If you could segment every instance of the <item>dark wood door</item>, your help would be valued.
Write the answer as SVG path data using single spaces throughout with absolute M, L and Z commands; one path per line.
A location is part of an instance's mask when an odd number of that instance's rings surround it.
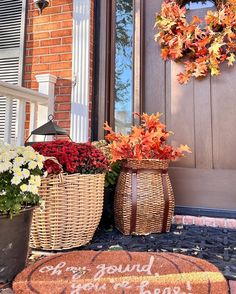
M 177 145 L 181 143 L 188 144 L 192 149 L 192 154 L 181 160 L 172 164 L 170 173 L 174 188 L 177 205 L 184 206 L 212 208 L 236 210 L 236 158 L 235 154 L 236 148 L 236 68 L 222 68 L 222 74 L 218 77 L 210 77 L 200 80 L 193 80 L 186 85 L 179 85 L 175 76 L 181 69 L 181 65 L 175 62 L 164 62 L 160 57 L 160 48 L 154 41 L 154 33 L 153 29 L 156 11 L 160 11 L 162 0 L 149 0 L 144 2 L 144 67 L 143 71 L 144 75 L 143 88 L 144 111 L 150 113 L 158 111 L 164 113 L 163 117 L 169 129 L 174 131 L 172 143 Z

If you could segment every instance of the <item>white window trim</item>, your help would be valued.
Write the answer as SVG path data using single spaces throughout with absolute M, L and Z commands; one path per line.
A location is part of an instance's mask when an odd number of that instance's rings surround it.
M 73 0 L 73 54 L 72 71 L 73 77 L 72 86 L 71 109 L 71 121 L 70 134 L 73 141 L 78 142 L 84 142 L 88 141 L 89 119 L 89 87 L 90 47 L 90 5 L 91 0 Z

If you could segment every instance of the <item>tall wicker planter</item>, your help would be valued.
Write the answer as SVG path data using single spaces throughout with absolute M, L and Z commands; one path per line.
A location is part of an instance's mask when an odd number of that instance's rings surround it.
M 144 159 L 140 161 L 130 159 L 123 162 L 123 166 L 118 180 L 115 197 L 115 224 L 118 230 L 119 230 L 126 235 L 133 234 L 144 235 L 152 233 L 168 232 L 170 230 L 174 209 L 174 197 L 172 188 L 168 173 L 167 171 L 169 163 L 168 161 L 162 161 L 153 159 L 149 160 Z
M 43 198 L 45 209 L 36 208 L 34 212 L 32 225 L 30 247 L 47 250 L 58 250 L 74 248 L 86 244 L 91 240 L 98 225 L 101 217 L 103 205 L 104 191 L 104 184 L 105 174 L 76 174 L 53 175 L 42 179 L 42 184 L 40 190 L 40 196 Z

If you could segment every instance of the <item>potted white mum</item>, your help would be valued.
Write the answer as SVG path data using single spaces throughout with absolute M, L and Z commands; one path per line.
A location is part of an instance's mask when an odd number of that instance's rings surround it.
M 24 268 L 26 262 L 28 250 L 30 228 L 33 208 L 40 204 L 40 198 L 38 194 L 38 189 L 41 182 L 41 176 L 43 173 L 43 167 L 44 157 L 37 152 L 31 147 L 19 147 L 7 144 L 1 141 L 0 142 L 0 237 L 0 250 L 1 254 L 0 263 L 0 282 L 4 282 L 12 280 L 16 274 Z

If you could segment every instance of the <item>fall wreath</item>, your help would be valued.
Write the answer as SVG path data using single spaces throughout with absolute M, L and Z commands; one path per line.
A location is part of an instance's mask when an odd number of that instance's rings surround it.
M 203 22 L 198 16 L 194 16 L 189 23 L 186 18 L 186 9 L 183 2 L 171 1 L 166 1 L 162 4 L 161 11 L 156 17 L 155 27 L 158 27 L 158 32 L 155 36 L 155 40 L 161 45 L 161 57 L 165 60 L 183 61 L 184 65 L 184 71 L 178 74 L 178 80 L 180 84 L 186 84 L 192 76 L 197 78 L 206 76 L 210 72 L 212 76 L 220 74 L 220 64 L 224 62 L 228 62 L 228 66 L 232 66 L 235 61 L 236 47 L 236 5 L 231 2 L 224 3 L 220 1 L 216 3 L 218 10 L 214 11 L 208 10 L 205 19 L 205 27 L 203 28 L 201 23 Z

